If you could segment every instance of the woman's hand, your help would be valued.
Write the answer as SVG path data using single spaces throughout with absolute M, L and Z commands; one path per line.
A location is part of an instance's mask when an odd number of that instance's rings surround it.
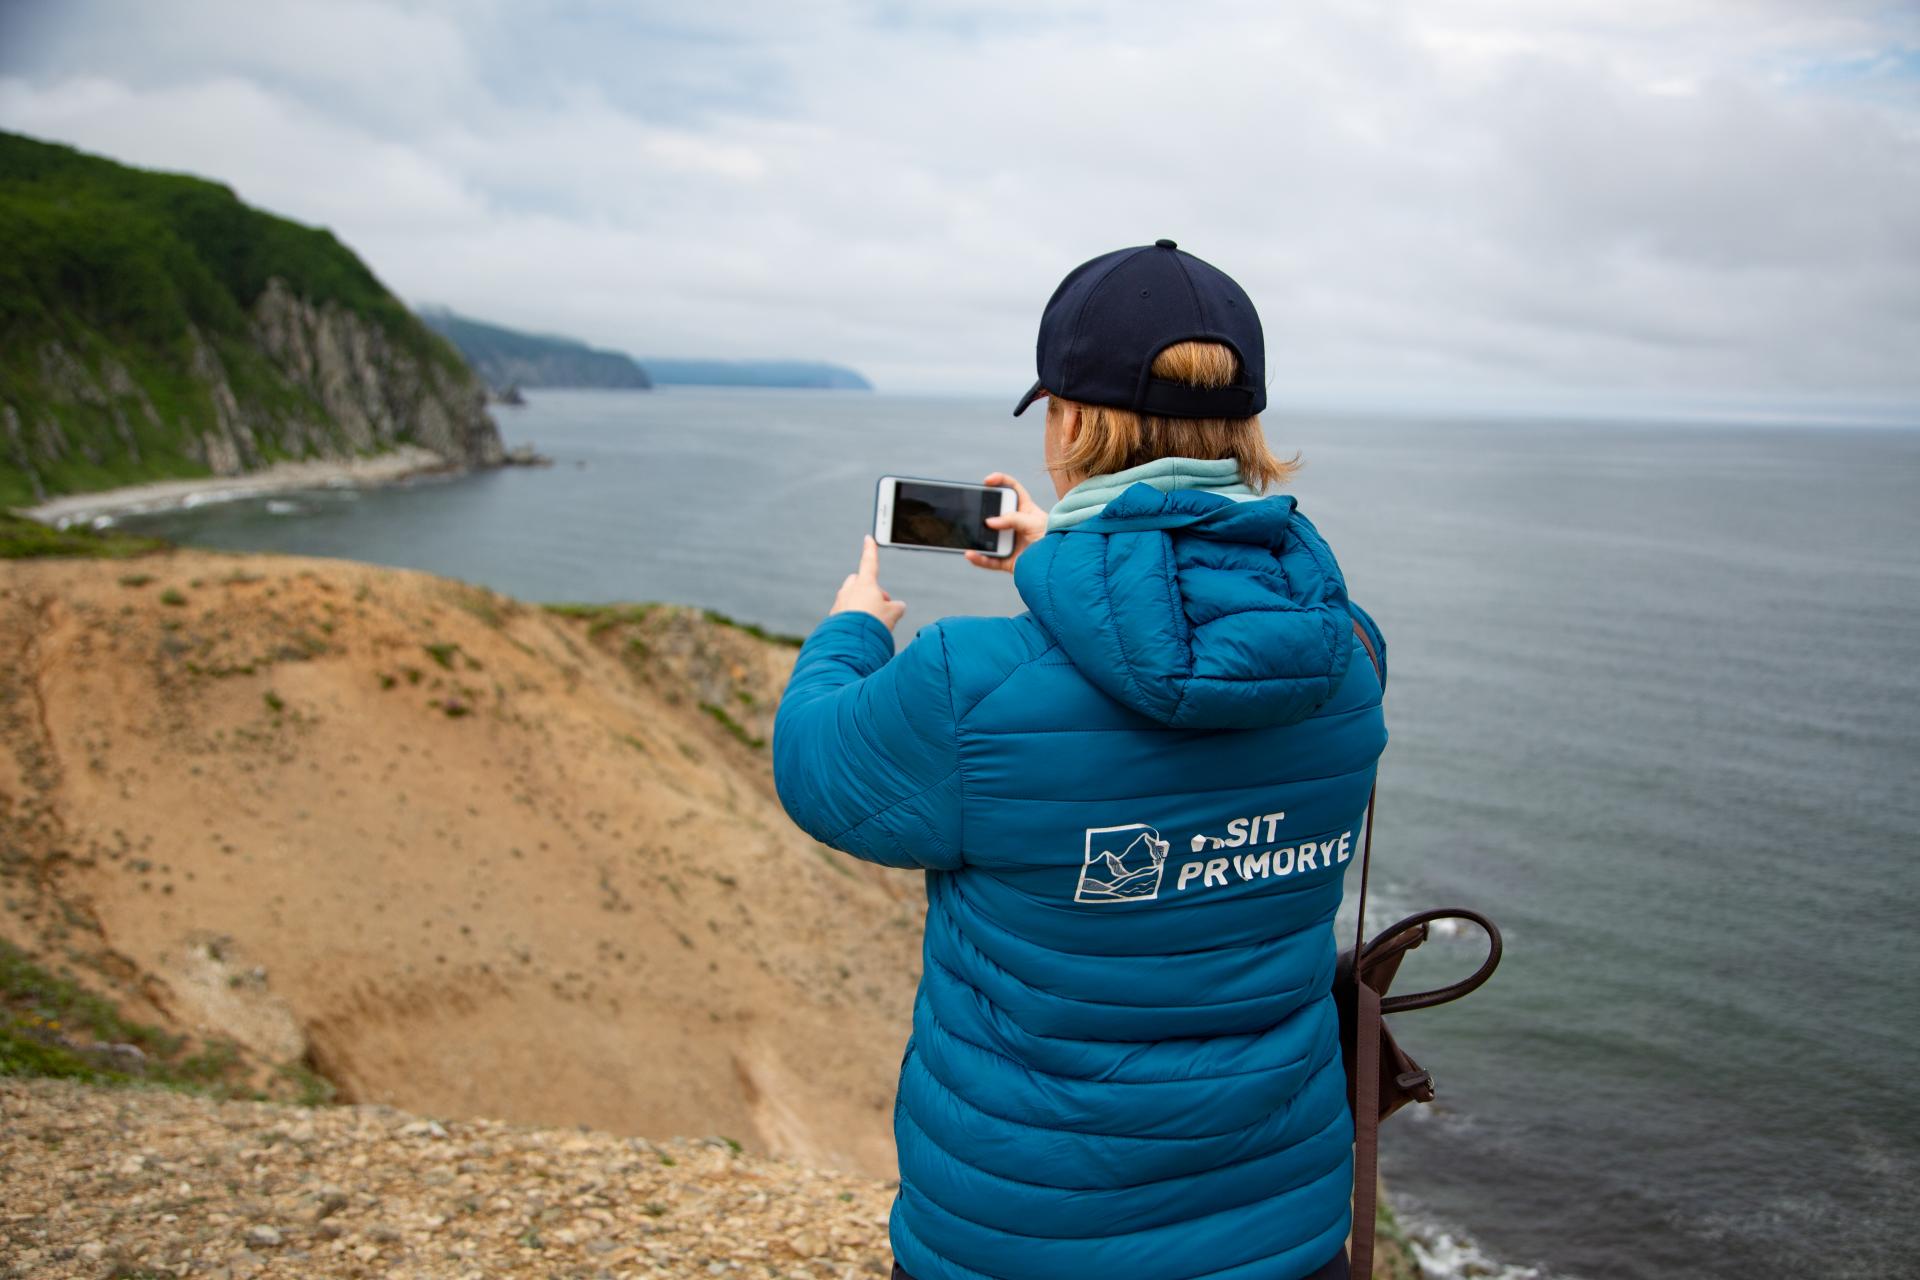
M 895 599 L 877 582 L 878 560 L 877 544 L 871 534 L 864 537 L 858 569 L 845 577 L 828 615 L 849 611 L 867 612 L 879 618 L 891 631 L 905 612 L 906 604 Z
M 1003 473 L 995 472 L 984 478 L 988 486 L 1012 487 L 1016 491 L 1018 502 L 1014 511 L 1007 515 L 987 517 L 984 524 L 993 529 L 1010 528 L 1014 530 L 1013 548 L 1006 557 L 993 557 L 971 549 L 965 552 L 966 559 L 973 565 L 992 570 L 1011 572 L 1018 557 L 1027 547 L 1046 534 L 1048 513 L 1035 502 L 1025 487 L 1016 479 Z

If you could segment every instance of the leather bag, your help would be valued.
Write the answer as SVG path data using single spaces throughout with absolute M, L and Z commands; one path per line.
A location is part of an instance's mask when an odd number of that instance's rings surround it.
M 1438 908 L 1407 917 L 1365 942 L 1365 911 L 1378 783 L 1369 795 L 1361 855 L 1361 876 L 1354 945 L 1340 956 L 1333 987 L 1340 1018 L 1342 1051 L 1355 1127 L 1353 1226 L 1349 1266 L 1350 1280 L 1372 1280 L 1378 1175 L 1378 1123 L 1409 1103 L 1431 1102 L 1435 1095 L 1434 1079 L 1400 1046 L 1382 1021 L 1385 1015 L 1450 1002 L 1474 991 L 1490 977 L 1502 956 L 1502 939 L 1496 926 L 1482 914 L 1465 908 Z M 1467 921 L 1484 930 L 1490 942 L 1487 957 L 1472 975 L 1452 985 L 1410 995 L 1391 996 L 1387 993 L 1404 957 L 1428 938 L 1432 923 L 1443 920 Z M 1370 638 L 1356 620 L 1355 631 L 1384 682 L 1384 674 Z

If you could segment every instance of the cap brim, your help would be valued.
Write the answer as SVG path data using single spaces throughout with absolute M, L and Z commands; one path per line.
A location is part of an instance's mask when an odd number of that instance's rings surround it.
M 1013 412 L 1013 416 L 1020 417 L 1034 401 L 1046 394 L 1045 390 L 1041 382 L 1037 380 L 1025 395 L 1021 398 Z

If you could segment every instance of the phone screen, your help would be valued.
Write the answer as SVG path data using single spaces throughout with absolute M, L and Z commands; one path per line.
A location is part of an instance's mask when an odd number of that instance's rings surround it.
M 999 548 L 1000 531 L 986 526 L 985 517 L 999 513 L 1002 500 L 1001 491 L 984 487 L 951 485 L 899 479 L 896 483 L 890 538 L 895 542 L 926 546 L 977 550 L 992 553 Z

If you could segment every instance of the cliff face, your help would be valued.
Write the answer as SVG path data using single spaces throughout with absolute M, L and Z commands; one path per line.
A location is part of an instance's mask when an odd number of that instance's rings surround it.
M 0 134 L 0 400 L 0 506 L 145 480 L 243 472 L 278 460 L 349 457 L 414 443 L 458 466 L 498 465 L 504 449 L 484 407 L 484 387 L 451 346 L 429 331 L 332 235 L 251 209 L 224 187 L 192 178 L 141 171 L 13 135 Z
M 288 378 L 315 397 L 356 453 L 408 443 L 424 446 L 464 466 L 500 465 L 504 452 L 496 426 L 484 409 L 485 388 L 473 371 L 460 363 L 426 361 L 396 344 L 383 328 L 332 302 L 320 304 L 295 296 L 285 282 L 275 277 L 253 307 L 252 328 L 258 342 Z

